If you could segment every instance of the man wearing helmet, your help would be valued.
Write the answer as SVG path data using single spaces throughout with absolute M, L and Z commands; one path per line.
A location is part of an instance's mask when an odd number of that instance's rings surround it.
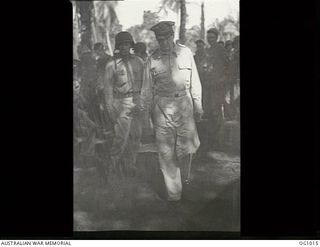
M 119 32 L 115 38 L 115 48 L 120 51 L 118 57 L 107 63 L 104 84 L 104 89 L 107 109 L 114 124 L 114 128 L 115 134 L 111 150 L 112 163 L 117 172 L 121 176 L 131 174 L 136 170 L 135 166 L 136 156 L 138 150 L 140 146 L 141 130 L 141 121 L 138 107 L 142 82 L 144 64 L 141 58 L 130 53 L 130 49 L 134 47 L 134 42 L 130 33 L 126 32 Z

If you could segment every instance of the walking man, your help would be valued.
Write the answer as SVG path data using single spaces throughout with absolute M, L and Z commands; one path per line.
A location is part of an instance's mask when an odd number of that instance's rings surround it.
M 200 143 L 197 131 L 195 121 L 200 121 L 203 113 L 201 99 L 201 85 L 198 73 L 191 50 L 185 46 L 174 42 L 174 33 L 173 28 L 174 22 L 166 21 L 161 21 L 150 29 L 154 32 L 160 47 L 147 59 L 141 95 L 141 110 L 151 112 L 156 135 L 156 142 L 159 154 L 160 168 L 163 174 L 168 196 L 167 197 L 168 201 L 180 201 L 182 193 L 182 186 L 189 183 L 192 154 L 196 152 L 200 145 Z
M 134 47 L 133 39 L 130 33 L 126 32 L 119 32 L 115 38 L 115 47 L 119 52 L 119 56 L 106 64 L 105 82 L 104 80 L 105 87 L 104 88 L 106 100 L 106 106 L 110 116 L 114 124 L 114 128 L 115 134 L 111 150 L 112 162 L 120 176 L 127 175 L 133 175 L 136 170 L 135 163 L 138 150 L 140 146 L 141 132 L 141 124 L 139 110 L 139 99 L 141 90 L 144 64 L 140 57 L 130 54 L 130 48 Z

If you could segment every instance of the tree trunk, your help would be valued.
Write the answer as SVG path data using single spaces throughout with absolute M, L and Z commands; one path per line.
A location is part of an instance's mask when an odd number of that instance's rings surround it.
M 73 9 L 73 58 L 75 59 L 79 59 L 78 48 L 79 42 L 80 44 L 79 35 L 79 26 L 78 13 L 78 9 L 75 1 L 72 1 Z
M 79 5 L 80 18 L 82 30 L 81 37 L 81 45 L 82 47 L 87 46 L 91 51 L 92 47 L 92 30 L 91 26 L 92 16 L 93 2 L 91 1 L 77 1 L 78 7 Z
M 93 37 L 92 35 L 93 41 L 94 44 L 98 42 L 99 41 L 97 35 L 96 23 L 95 18 L 95 10 L 93 5 L 92 12 L 92 18 L 91 25 L 92 31 Z
M 109 30 L 106 30 L 106 38 L 107 42 L 110 55 L 113 56 L 113 50 L 111 44 Z
M 205 40 L 205 24 L 204 9 L 204 2 L 202 2 L 201 7 L 201 27 L 200 38 L 204 40 Z
M 186 30 L 186 15 L 187 17 L 186 8 L 186 1 L 184 0 L 180 0 L 180 24 L 179 41 L 182 45 L 183 44 L 186 42 L 186 36 L 185 38 Z

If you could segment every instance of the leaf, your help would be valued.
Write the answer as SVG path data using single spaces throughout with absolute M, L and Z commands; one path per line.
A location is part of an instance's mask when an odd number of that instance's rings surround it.
M 164 10 L 167 15 L 167 12 L 168 14 L 167 9 L 169 9 L 177 13 L 179 12 L 180 6 L 180 0 L 162 0 L 161 5 L 161 7 L 160 8 Z

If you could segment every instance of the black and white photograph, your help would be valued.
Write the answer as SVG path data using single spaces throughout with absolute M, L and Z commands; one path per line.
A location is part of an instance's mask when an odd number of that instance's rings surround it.
M 240 23 L 239 0 L 124 0 L 120 1 L 72 1 L 73 20 L 73 213 L 74 231 L 199 231 L 240 232 L 240 68 Z

